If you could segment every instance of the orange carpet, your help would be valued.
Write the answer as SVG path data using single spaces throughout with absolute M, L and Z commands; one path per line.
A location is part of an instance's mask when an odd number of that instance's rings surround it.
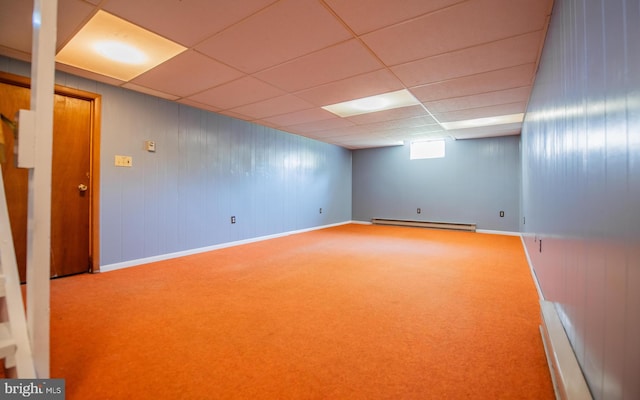
M 52 281 L 51 377 L 66 378 L 67 399 L 524 399 L 544 400 L 554 398 L 539 332 L 539 304 L 520 241 L 517 237 L 395 227 L 346 225 L 100 274 L 75 276 Z

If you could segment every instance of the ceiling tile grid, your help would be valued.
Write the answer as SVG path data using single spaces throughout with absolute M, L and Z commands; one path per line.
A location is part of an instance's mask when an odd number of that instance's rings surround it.
M 103 75 L 58 63 L 59 70 L 118 86 L 353 149 L 392 145 L 421 138 L 448 137 L 462 139 L 519 134 L 519 124 L 447 131 L 438 123 L 525 112 L 553 0 L 245 0 L 237 2 L 225 0 L 92 0 L 59 0 L 58 51 L 98 12 L 102 10 L 186 47 L 185 52 L 126 82 Z M 27 1 L 0 0 L 0 54 L 29 61 L 31 40 L 31 4 Z M 331 104 L 395 91 L 407 88 L 422 104 L 410 107 L 340 118 L 319 107 Z

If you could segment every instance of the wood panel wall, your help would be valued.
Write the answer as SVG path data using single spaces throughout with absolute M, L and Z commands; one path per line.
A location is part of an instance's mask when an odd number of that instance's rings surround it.
M 595 399 L 640 399 L 640 233 L 640 23 L 640 2 L 628 0 L 556 0 L 549 30 L 522 135 L 523 151 L 523 208 L 525 242 L 546 300 L 557 302 L 562 321 Z

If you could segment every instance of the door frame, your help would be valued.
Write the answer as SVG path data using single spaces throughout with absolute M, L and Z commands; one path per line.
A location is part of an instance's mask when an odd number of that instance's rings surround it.
M 88 191 L 90 196 L 89 215 L 89 272 L 96 273 L 100 271 L 99 256 L 99 223 L 100 215 L 99 211 L 100 173 L 100 138 L 101 116 L 101 95 L 94 93 L 66 87 L 56 84 L 54 88 L 55 94 L 84 100 L 89 102 L 91 106 L 90 143 L 90 167 L 89 171 L 91 184 Z M 30 78 L 1 71 L 0 72 L 0 82 L 7 84 L 26 88 L 30 88 L 31 84 Z

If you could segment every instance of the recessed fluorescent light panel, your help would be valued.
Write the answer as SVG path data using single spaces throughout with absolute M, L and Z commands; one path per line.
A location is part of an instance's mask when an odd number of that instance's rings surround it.
M 514 123 L 523 122 L 524 116 L 523 112 L 518 114 L 514 114 L 501 116 L 482 118 L 449 122 L 441 122 L 440 125 L 447 130 L 451 130 L 460 129 L 481 127 Z
M 418 100 L 407 90 L 403 89 L 398 91 L 372 96 L 330 105 L 324 106 L 322 108 L 341 117 L 346 117 L 392 109 L 404 107 L 420 104 Z
M 56 61 L 68 65 L 124 81 L 128 81 L 186 50 L 186 48 L 180 45 L 101 10 L 63 47 L 56 57 Z

